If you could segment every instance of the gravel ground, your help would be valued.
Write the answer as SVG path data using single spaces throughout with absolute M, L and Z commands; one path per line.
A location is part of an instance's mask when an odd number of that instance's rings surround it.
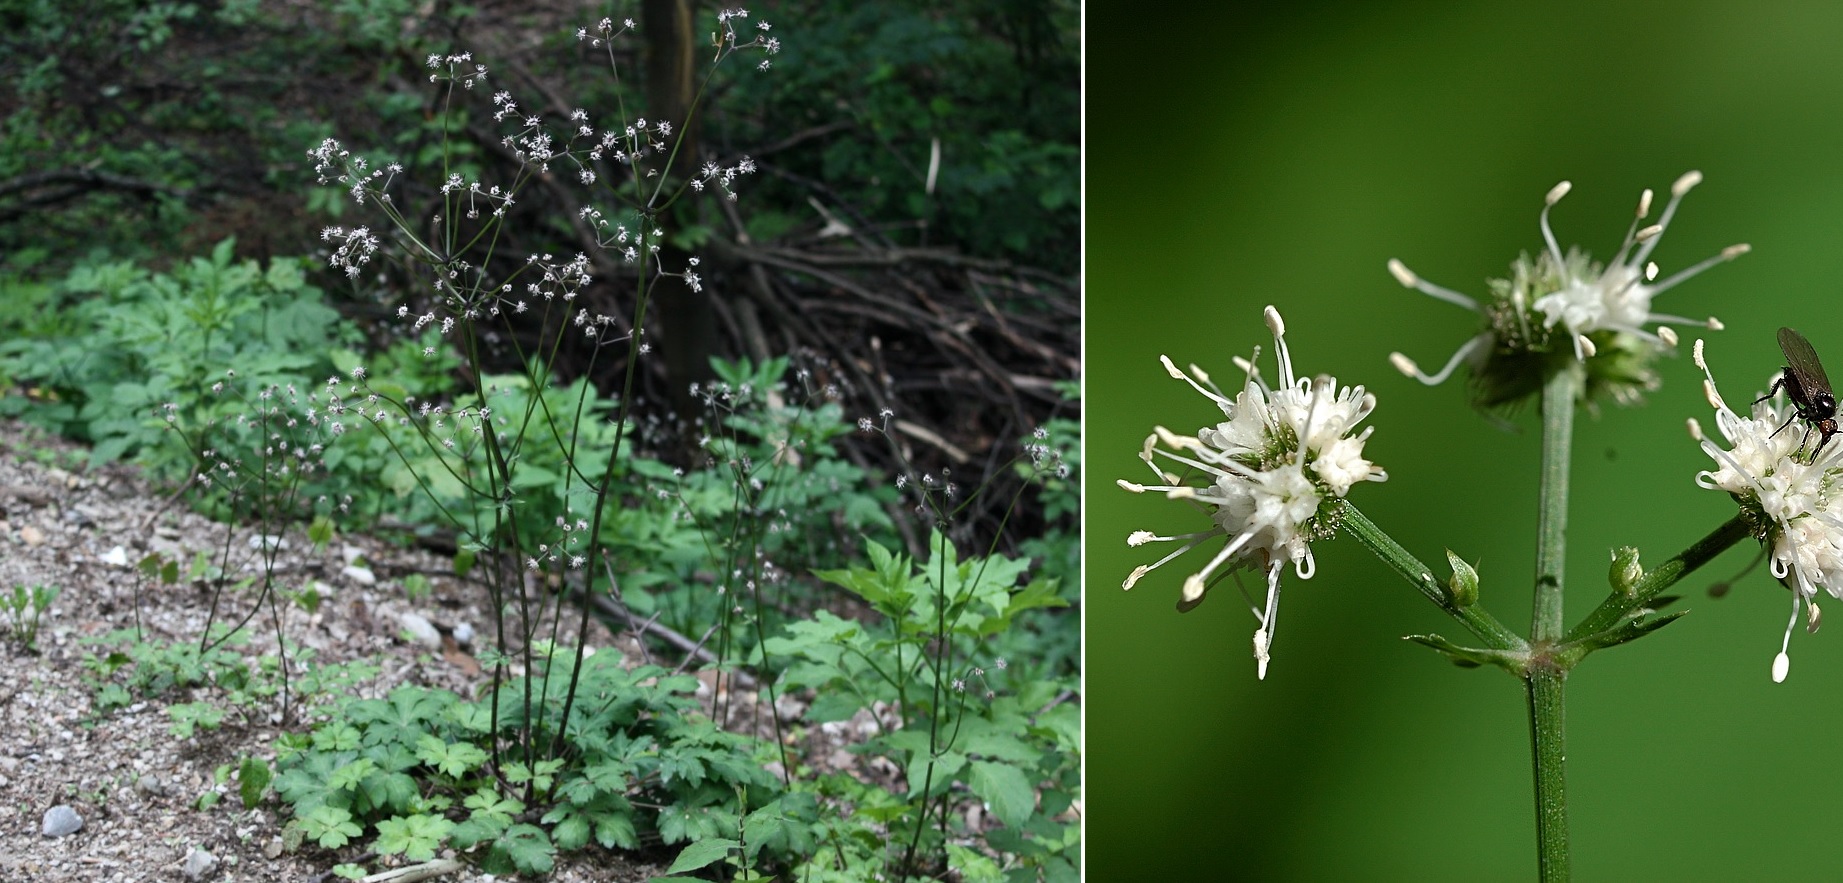
M 203 583 L 158 584 L 141 579 L 131 565 L 153 551 L 187 564 L 198 551 L 221 547 L 226 529 L 167 501 L 124 466 L 87 470 L 82 449 L 16 424 L 0 422 L 0 592 L 44 583 L 62 590 L 40 626 L 36 652 L 27 652 L 10 632 L 0 637 L 0 881 L 320 880 L 337 861 L 350 861 L 363 844 L 335 853 L 323 850 L 281 851 L 281 820 L 272 799 L 245 811 L 234 782 L 217 785 L 213 771 L 251 755 L 271 760 L 280 720 L 228 718 L 222 728 L 182 740 L 172 734 L 164 699 L 96 717 L 84 655 L 108 652 L 84 640 L 140 623 L 149 639 L 196 639 L 204 627 L 212 598 Z M 447 560 L 360 537 L 341 537 L 316 554 L 302 536 L 289 536 L 280 558 L 293 579 L 317 582 L 328 597 L 313 616 L 292 606 L 285 627 L 294 639 L 317 650 L 321 662 L 374 658 L 383 672 L 359 690 L 377 696 L 402 683 L 419 683 L 471 694 L 481 681 L 478 665 L 454 633 L 488 627 L 483 590 L 449 577 Z M 635 864 L 625 856 L 593 849 L 560 858 L 552 881 L 636 881 L 664 873 L 663 865 Z M 83 819 L 79 832 L 55 837 L 42 834 L 47 812 L 67 805 Z M 411 613 L 437 626 L 439 644 L 420 643 L 405 632 Z M 431 593 L 411 601 L 399 581 L 412 572 L 429 576 Z M 617 639 L 598 625 L 590 630 L 594 646 L 634 651 L 632 638 Z M 273 632 L 264 628 L 241 650 L 251 659 L 274 650 Z M 252 593 L 226 596 L 225 609 L 237 617 L 255 600 Z M 444 881 L 492 880 L 468 867 L 437 879 Z M 199 796 L 216 789 L 225 795 L 212 809 L 194 809 Z M 232 546 L 251 558 L 247 532 L 240 532 Z

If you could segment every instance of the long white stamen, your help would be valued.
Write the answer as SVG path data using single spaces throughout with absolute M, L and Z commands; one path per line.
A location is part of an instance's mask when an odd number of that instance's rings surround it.
M 1436 285 L 1417 276 L 1397 259 L 1391 259 L 1388 264 L 1389 272 L 1404 286 L 1475 312 L 1480 309 L 1476 300 L 1464 294 Z
M 1750 251 L 1750 246 L 1743 244 L 1724 249 L 1721 252 L 1674 274 L 1653 286 L 1652 294 L 1659 294 L 1690 278 L 1714 266 L 1731 260 Z
M 1490 334 L 1481 334 L 1468 340 L 1451 356 L 1440 371 L 1432 375 L 1423 374 L 1412 360 L 1404 355 L 1397 353 L 1391 355 L 1391 363 L 1403 373 L 1429 386 L 1437 385 L 1445 381 L 1463 361 L 1481 348 L 1489 344 L 1491 339 Z
M 1624 264 L 1626 256 L 1631 248 L 1636 242 L 1636 233 L 1640 222 L 1648 215 L 1653 198 L 1653 191 L 1648 188 L 1642 191 L 1637 210 L 1618 251 L 1608 266 Z
M 1294 386 L 1296 381 L 1289 349 L 1284 339 L 1285 328 L 1284 322 L 1275 308 L 1269 305 L 1264 312 L 1268 325 L 1274 336 L 1276 351 L 1276 359 L 1279 367 L 1281 386 L 1289 388 Z
M 1672 197 L 1666 206 L 1660 218 L 1657 228 L 1660 233 L 1669 225 L 1679 204 L 1686 193 L 1702 181 L 1702 174 L 1698 171 L 1690 171 L 1679 177 L 1671 187 Z M 1656 246 L 1658 239 L 1655 235 L 1644 243 L 1634 261 L 1641 262 L 1647 259 L 1650 253 Z
M 1782 648 L 1773 661 L 1771 674 L 1774 683 L 1783 683 L 1789 671 L 1789 640 L 1799 617 L 1801 596 L 1794 590 L 1793 595 L 1793 611 L 1782 642 Z
M 1566 266 L 1563 256 L 1549 222 L 1549 210 L 1571 190 L 1571 183 L 1564 180 L 1553 187 L 1545 197 L 1545 205 L 1539 217 L 1539 226 L 1557 267 Z
M 1267 667 L 1270 660 L 1269 650 L 1274 635 L 1279 591 L 1279 570 L 1282 562 L 1276 561 L 1270 565 L 1268 572 L 1268 583 L 1267 608 L 1262 620 L 1262 626 L 1257 631 L 1255 639 L 1255 653 L 1257 661 L 1257 678 L 1264 680 Z

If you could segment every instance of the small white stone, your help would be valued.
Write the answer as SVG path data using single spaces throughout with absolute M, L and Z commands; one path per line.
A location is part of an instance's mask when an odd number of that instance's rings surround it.
M 127 567 L 129 562 L 125 547 L 121 545 L 116 545 L 108 551 L 99 556 L 99 560 L 104 563 L 119 567 Z
M 44 815 L 42 826 L 43 835 L 49 837 L 60 837 L 75 833 L 83 828 L 83 821 L 80 815 L 68 805 L 59 805 L 51 808 Z
M 205 878 L 217 865 L 219 861 L 214 855 L 204 849 L 195 847 L 186 857 L 182 870 L 187 879 L 196 881 Z
M 342 570 L 342 575 L 348 579 L 363 585 L 374 585 L 377 581 L 375 575 L 370 568 L 354 565 L 347 565 Z
M 401 626 L 411 639 L 420 644 L 431 647 L 439 647 L 441 642 L 438 630 L 432 625 L 428 619 L 419 614 L 411 612 L 400 615 L 399 620 Z

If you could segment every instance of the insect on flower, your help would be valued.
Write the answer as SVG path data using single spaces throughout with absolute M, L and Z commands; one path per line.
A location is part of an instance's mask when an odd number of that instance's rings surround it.
M 1839 432 L 1836 398 L 1819 359 L 1809 341 L 1790 327 L 1781 327 L 1778 332 L 1778 341 L 1787 361 L 1780 377 L 1776 379 L 1767 393 L 1756 404 L 1774 395 L 1783 388 L 1794 407 L 1794 413 L 1773 435 L 1790 425 L 1793 419 L 1802 419 L 1810 424 L 1800 445 L 1801 450 L 1813 429 L 1820 433 L 1820 442 L 1811 454 L 1811 462 L 1816 462 L 1818 456 L 1833 436 Z

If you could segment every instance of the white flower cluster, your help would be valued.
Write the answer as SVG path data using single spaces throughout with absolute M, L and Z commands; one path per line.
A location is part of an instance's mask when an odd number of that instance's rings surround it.
M 1595 355 L 1596 345 L 1587 336 L 1599 331 L 1629 334 L 1655 345 L 1675 345 L 1675 335 L 1666 327 L 1648 331 L 1646 324 L 1698 324 L 1720 329 L 1716 319 L 1698 320 L 1651 311 L 1653 298 L 1713 266 L 1746 253 L 1751 247 L 1741 243 L 1658 281 L 1658 267 L 1649 260 L 1684 196 L 1702 180 L 1701 172 L 1691 171 L 1679 177 L 1672 185 L 1670 199 L 1657 223 L 1640 228 L 1652 208 L 1653 191 L 1644 190 L 1625 238 L 1614 258 L 1602 267 L 1574 248 L 1564 254 L 1549 224 L 1549 210 L 1572 189 L 1569 181 L 1560 182 L 1548 192 L 1538 221 L 1546 248 L 1532 261 L 1520 259 L 1513 268 L 1513 278 L 1506 283 L 1494 283 L 1494 296 L 1509 300 L 1507 313 L 1517 324 L 1538 316 L 1543 329 L 1562 329 L 1570 336 L 1575 357 L 1583 361 Z M 1464 361 L 1481 362 L 1494 346 L 1505 344 L 1502 333 L 1489 329 L 1465 343 L 1435 375 L 1423 374 L 1413 361 L 1398 352 L 1390 360 L 1404 373 L 1430 385 L 1442 382 Z M 1388 269 L 1402 285 L 1490 317 L 1493 311 L 1471 297 L 1423 280 L 1398 260 L 1390 260 Z
M 1772 678 L 1781 683 L 1789 672 L 1789 639 L 1804 607 L 1808 630 L 1815 632 L 1821 619 L 1816 599 L 1819 589 L 1843 600 L 1843 445 L 1824 446 L 1808 463 L 1804 458 L 1807 433 L 1802 425 L 1792 425 L 1797 417 L 1796 406 L 1778 395 L 1755 402 L 1746 417 L 1732 410 L 1719 395 L 1703 354 L 1703 342 L 1699 339 L 1693 348 L 1695 364 L 1705 373 L 1705 394 L 1716 411 L 1716 427 L 1729 446 L 1726 450 L 1705 435 L 1693 419 L 1689 425 L 1702 450 L 1715 460 L 1717 469 L 1697 473 L 1698 486 L 1728 493 L 1759 518 L 1770 557 L 1770 573 L 1792 591 L 1793 609 L 1779 654 L 1773 659 Z
M 1268 306 L 1265 317 L 1274 336 L 1280 384 L 1270 388 L 1251 360 L 1236 360 L 1247 376 L 1240 393 L 1231 400 L 1195 365 L 1186 375 L 1164 356 L 1161 360 L 1172 377 L 1184 380 L 1217 404 L 1227 419 L 1192 436 L 1178 435 L 1161 426 L 1147 439 L 1140 455 L 1158 477 L 1156 485 L 1119 481 L 1121 487 L 1132 492 L 1161 491 L 1167 498 L 1188 500 L 1206 510 L 1216 525 L 1210 530 L 1170 537 L 1139 530 L 1128 537 L 1129 545 L 1182 541 L 1181 547 L 1153 564 L 1136 567 L 1122 585 L 1129 590 L 1144 575 L 1214 537 L 1227 540 L 1209 562 L 1184 580 L 1179 610 L 1188 610 L 1200 603 L 1217 571 L 1244 567 L 1262 572 L 1268 586 L 1264 605 L 1249 604 L 1260 623 L 1253 640 L 1259 675 L 1264 678 L 1275 626 L 1281 568 L 1290 561 L 1300 579 L 1310 578 L 1316 568 L 1309 542 L 1329 536 L 1336 522 L 1327 516 L 1326 500 L 1343 497 L 1359 481 L 1386 481 L 1386 474 L 1362 456 L 1371 429 L 1355 430 L 1374 408 L 1376 399 L 1359 385 L 1339 389 L 1334 377 L 1296 377 L 1278 311 Z M 1154 460 L 1155 455 L 1188 468 L 1186 476 L 1164 471 Z

